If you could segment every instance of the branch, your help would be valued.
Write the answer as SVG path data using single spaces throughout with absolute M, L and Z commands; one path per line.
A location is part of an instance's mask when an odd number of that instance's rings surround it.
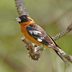
M 22 37 L 21 39 L 26 45 L 27 50 L 29 50 L 29 55 L 30 55 L 32 59 L 37 60 L 38 60 L 38 59 L 40 55 L 39 51 L 40 53 L 40 50 L 38 50 L 40 47 L 36 45 L 34 45 L 30 42 L 24 38 Z M 19 14 L 19 16 L 25 15 L 29 15 L 27 11 L 26 12 L 25 3 L 24 5 L 23 0 L 15 0 L 16 5 L 18 14 Z M 36 49 L 36 53 L 35 51 Z
M 72 31 L 72 24 L 70 24 L 65 31 L 61 32 L 57 34 L 53 37 L 52 36 L 53 40 L 57 40 L 64 36 L 71 31 Z
M 29 15 L 25 7 L 25 5 L 23 1 L 24 0 L 15 0 L 15 2 L 18 14 L 19 14 L 19 16 L 25 15 Z
M 67 61 L 72 63 L 72 56 L 70 55 L 69 55 L 58 46 L 52 46 L 51 48 L 55 51 L 60 58 L 66 63 Z
M 30 57 L 34 60 L 38 60 L 40 57 L 40 55 L 43 50 L 44 49 L 40 46 L 34 44 L 28 41 L 26 38 L 22 37 L 21 39 L 26 45 L 26 47 L 28 51 Z
M 27 12 L 23 2 L 23 0 L 15 0 L 16 5 L 19 16 L 25 15 L 29 15 Z M 66 30 L 60 33 L 53 37 L 51 37 L 55 40 L 56 40 L 62 37 L 68 33 L 72 30 L 72 24 L 68 26 Z M 29 48 L 29 45 L 30 45 L 31 45 L 31 48 L 28 49 L 33 49 L 34 49 L 40 46 L 36 46 L 36 47 L 31 44 L 30 44 L 29 44 L 29 42 L 25 40 L 22 41 L 27 45 L 28 45 Z M 68 55 L 69 56 L 65 55 L 66 59 L 72 62 L 72 57 Z M 32 50 L 28 50 L 31 52 L 32 54 Z M 33 50 L 33 54 L 34 54 L 34 50 Z

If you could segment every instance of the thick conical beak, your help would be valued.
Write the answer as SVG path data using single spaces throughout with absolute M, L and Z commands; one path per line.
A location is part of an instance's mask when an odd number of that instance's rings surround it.
M 21 21 L 21 20 L 18 16 L 16 19 L 19 24 Z

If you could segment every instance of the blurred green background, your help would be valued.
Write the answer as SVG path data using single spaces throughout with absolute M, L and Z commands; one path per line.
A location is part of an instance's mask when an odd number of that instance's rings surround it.
M 24 47 L 24 43 L 22 42 L 20 38 L 22 37 L 21 30 L 20 32 L 20 27 L 16 20 L 16 18 L 18 15 L 16 9 L 14 0 L 0 0 L 0 72 L 72 72 L 72 66 L 71 64 L 65 65 L 61 59 L 52 51 L 49 49 L 45 49 L 42 54 L 40 59 L 38 60 L 40 61 L 33 61 L 28 55 L 26 48 Z M 67 22 L 67 24 L 71 22 L 72 15 L 72 1 L 70 0 L 25 0 L 25 3 L 30 15 L 34 18 L 36 22 L 44 28 L 48 34 L 52 36 L 63 30 L 64 27 L 68 25 L 65 24 L 65 22 Z M 56 41 L 56 42 L 63 50 L 72 55 L 72 33 L 70 32 L 69 34 Z M 62 19 L 66 18 L 64 19 L 68 18 L 70 19 L 64 20 Z M 69 15 L 70 13 L 71 15 Z M 62 24 L 63 22 L 64 24 Z

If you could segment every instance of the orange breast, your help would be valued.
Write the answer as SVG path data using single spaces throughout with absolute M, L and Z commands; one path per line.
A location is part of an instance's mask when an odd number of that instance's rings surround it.
M 26 29 L 26 28 L 28 24 L 23 25 L 22 23 L 21 26 L 21 30 L 26 39 L 27 39 L 33 43 L 35 43 L 37 45 L 41 45 L 41 43 L 36 40 L 31 36 L 29 34 Z

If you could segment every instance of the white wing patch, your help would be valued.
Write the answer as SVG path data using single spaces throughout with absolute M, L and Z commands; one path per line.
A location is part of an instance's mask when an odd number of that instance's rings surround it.
M 38 38 L 37 40 L 40 42 L 42 42 L 42 39 Z
M 41 42 L 46 45 L 48 45 L 48 40 L 47 35 L 42 28 L 36 25 L 31 25 L 27 27 L 27 30 L 30 35 L 36 40 L 39 42 Z M 47 40 L 46 41 L 46 39 L 47 39 Z
M 32 34 L 39 35 L 37 34 L 41 34 L 41 32 L 39 31 L 33 30 L 28 31 Z
M 43 34 L 39 31 L 33 30 L 28 31 L 32 34 L 36 35 L 40 35 Z M 43 42 L 41 41 L 45 38 L 43 37 L 41 37 L 36 39 L 40 42 Z

